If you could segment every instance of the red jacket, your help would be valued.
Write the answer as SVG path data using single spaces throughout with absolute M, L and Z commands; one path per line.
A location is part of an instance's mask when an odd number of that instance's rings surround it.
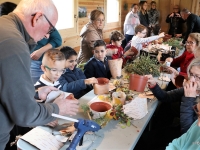
M 192 60 L 193 60 L 194 56 L 194 54 L 192 53 L 190 53 L 186 50 L 182 55 L 174 59 L 171 64 L 172 67 L 180 67 L 180 72 L 187 73 L 187 68 Z
M 120 47 L 122 46 L 118 47 L 114 45 L 108 44 L 110 45 L 105 46 L 108 48 L 113 49 L 117 48 L 118 50 L 117 54 L 113 54 L 111 57 L 113 58 L 111 59 L 117 59 L 122 57 L 124 53 L 124 51 L 122 47 Z

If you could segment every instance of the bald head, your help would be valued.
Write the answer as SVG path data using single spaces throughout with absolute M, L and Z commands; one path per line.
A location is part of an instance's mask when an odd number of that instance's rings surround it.
M 58 18 L 58 13 L 56 8 L 52 0 L 21 0 L 19 4 L 18 4 L 16 8 L 13 12 L 19 17 L 26 29 L 29 34 L 34 40 L 36 43 L 44 38 L 49 36 L 49 31 L 56 25 Z
M 58 13 L 56 8 L 53 2 L 51 1 L 53 0 L 21 0 L 14 11 L 14 13 L 20 14 L 24 16 L 30 16 L 35 13 L 40 12 L 44 14 L 49 18 L 53 16 L 54 16 L 58 17 Z

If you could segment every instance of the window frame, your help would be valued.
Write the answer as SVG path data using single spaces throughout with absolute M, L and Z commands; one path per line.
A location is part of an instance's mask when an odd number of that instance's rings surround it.
M 74 0 L 74 21 L 73 19 L 74 23 L 74 27 L 73 28 L 59 29 L 58 30 L 61 35 L 61 37 L 67 37 L 76 36 L 78 33 L 78 0 Z M 58 13 L 59 15 L 59 11 L 58 9 Z M 66 20 L 67 22 L 67 17 Z
M 104 0 L 104 7 L 105 9 L 104 10 L 106 23 L 105 21 L 105 28 L 107 29 L 111 29 L 121 27 L 121 0 L 117 0 L 119 1 L 119 20 L 116 22 L 107 23 L 107 13 L 108 15 L 107 10 L 107 1 L 109 0 Z

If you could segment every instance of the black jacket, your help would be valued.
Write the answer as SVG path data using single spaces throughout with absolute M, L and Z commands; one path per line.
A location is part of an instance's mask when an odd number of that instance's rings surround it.
M 184 44 L 186 42 L 188 37 L 190 33 L 196 33 L 194 32 L 200 33 L 200 17 L 196 15 L 191 13 L 188 17 L 186 21 L 187 26 L 187 30 L 185 34 L 185 36 L 183 42 Z
M 166 23 L 169 23 L 170 25 L 170 27 L 168 33 L 169 34 L 173 36 L 175 36 L 175 34 L 182 34 L 183 31 L 182 30 L 183 27 L 182 26 L 185 21 L 180 17 L 175 17 L 177 16 L 172 17 L 168 17 L 171 15 L 169 14 L 166 19 Z
M 94 77 L 97 78 L 102 77 L 110 79 L 111 77 L 110 69 L 109 69 L 107 57 L 104 61 L 105 62 L 100 61 L 93 57 L 86 63 L 86 65 L 84 67 L 84 73 L 87 79 L 88 78 Z
M 180 112 L 180 117 L 181 133 L 185 133 L 190 127 L 197 118 L 197 116 L 194 111 L 192 106 L 196 104 L 196 98 L 189 97 L 185 97 L 184 94 L 184 90 L 183 88 L 179 88 L 174 90 L 168 91 L 169 92 L 162 90 L 157 84 L 155 87 L 150 89 L 158 100 L 162 102 L 172 102 L 181 101 Z

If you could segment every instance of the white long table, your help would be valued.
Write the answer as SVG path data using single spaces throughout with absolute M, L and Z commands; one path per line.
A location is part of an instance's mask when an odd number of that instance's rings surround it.
M 77 146 L 77 150 L 92 150 L 96 149 L 101 150 L 131 150 L 134 148 L 143 132 L 152 116 L 158 104 L 158 100 L 153 100 L 152 102 L 148 101 L 148 114 L 143 118 L 139 120 L 133 121 L 133 123 L 136 127 L 132 126 L 124 128 L 124 129 L 119 126 L 118 121 L 112 120 L 103 128 L 94 134 L 97 134 L 95 135 L 86 135 L 84 136 L 83 145 L 81 146 Z M 35 147 L 20 139 L 17 143 L 18 148 L 22 149 L 23 150 L 36 150 L 36 148 Z M 88 93 L 82 97 L 80 99 L 80 105 L 88 102 L 97 95 L 93 94 L 93 90 Z M 81 112 L 80 112 L 75 116 L 72 117 L 75 118 L 83 118 L 88 119 L 88 117 Z M 161 86 L 162 84 L 162 88 L 166 88 L 167 82 L 164 82 L 158 81 Z M 67 142 L 61 149 L 61 150 L 65 150 L 69 145 L 71 143 Z M 53 130 L 47 127 L 41 127 L 44 129 L 50 132 Z M 65 123 L 65 121 L 63 120 L 59 120 L 59 124 Z

